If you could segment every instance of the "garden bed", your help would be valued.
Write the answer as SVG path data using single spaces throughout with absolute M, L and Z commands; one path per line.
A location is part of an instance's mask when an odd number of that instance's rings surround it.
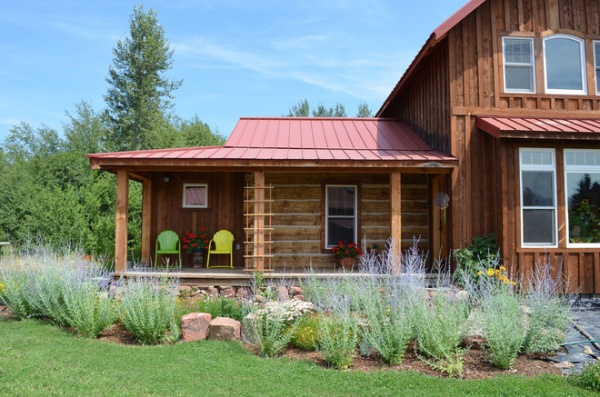
M 464 354 L 464 370 L 461 379 L 486 379 L 504 375 L 519 375 L 527 377 L 533 377 L 543 375 L 561 375 L 561 370 L 555 367 L 554 363 L 546 360 L 540 355 L 520 355 L 510 370 L 502 370 L 495 367 L 488 361 L 488 353 L 484 350 L 477 348 L 471 348 Z M 436 377 L 448 377 L 443 373 L 433 369 L 417 357 L 414 351 L 414 346 L 410 346 L 402 364 L 393 366 L 384 364 L 378 359 L 367 357 L 357 357 L 349 370 L 366 372 L 378 370 L 391 371 L 414 371 Z M 127 345 L 139 345 L 127 330 L 120 324 L 116 323 L 100 334 L 98 340 Z M 290 347 L 284 351 L 283 356 L 292 360 L 302 360 L 311 361 L 320 366 L 327 367 L 326 363 L 317 351 L 307 351 Z M 245 345 L 246 349 L 255 353 L 252 345 Z

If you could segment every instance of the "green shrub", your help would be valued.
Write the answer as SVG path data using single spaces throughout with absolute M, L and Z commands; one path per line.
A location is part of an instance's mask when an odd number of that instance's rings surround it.
M 107 327 L 117 319 L 117 315 L 115 309 L 115 300 L 110 297 L 108 293 L 100 293 L 96 280 L 91 279 L 77 284 L 72 284 L 69 289 L 64 290 L 64 297 L 67 323 L 80 335 L 86 337 L 95 338 Z
M 300 317 L 295 319 L 291 323 L 282 311 L 270 313 L 264 310 L 258 310 L 244 317 L 244 329 L 248 331 L 247 337 L 250 342 L 255 345 L 261 356 L 272 357 L 278 356 L 288 344 L 298 325 L 302 319 Z
M 571 322 L 569 297 L 562 295 L 564 285 L 562 279 L 552 277 L 552 265 L 548 262 L 536 264 L 533 272 L 528 279 L 528 283 L 522 296 L 522 304 L 526 309 L 526 326 L 527 332 L 522 351 L 528 353 L 544 352 L 557 350 L 565 338 L 566 332 Z
M 404 357 L 409 342 L 414 336 L 409 305 L 407 301 L 401 302 L 398 298 L 398 291 L 392 291 L 387 289 L 381 290 L 377 288 L 366 288 L 361 296 L 361 303 L 366 320 L 366 324 L 362 327 L 363 335 L 369 347 L 377 351 L 383 360 L 390 364 L 400 364 Z
M 318 330 L 319 316 L 314 315 L 304 317 L 291 337 L 290 342 L 292 345 L 303 350 L 313 351 L 317 349 L 319 345 Z
M 453 251 L 453 257 L 456 263 L 456 269 L 453 276 L 456 281 L 460 286 L 470 281 L 472 282 L 478 279 L 478 272 L 485 272 L 490 268 L 496 269 L 501 264 L 501 258 L 498 247 L 496 243 L 496 236 L 492 232 L 491 234 L 475 237 L 472 244 L 468 248 L 458 249 Z
M 342 310 L 333 312 L 328 316 L 322 316 L 318 326 L 319 349 L 325 361 L 331 366 L 337 369 L 346 369 L 352 366 L 356 352 L 359 332 L 358 321 L 349 310 L 347 311 Z
M 587 389 L 596 391 L 600 391 L 600 363 L 593 363 L 585 366 L 579 378 L 579 382 L 580 386 Z
M 419 351 L 426 356 L 423 360 L 432 367 L 447 373 L 452 377 L 459 377 L 462 372 L 462 356 L 464 352 L 460 346 L 464 339 L 469 312 L 467 303 L 463 301 L 453 300 L 447 292 L 439 291 L 433 299 L 422 299 L 416 313 L 415 325 Z
M 142 344 L 147 345 L 157 344 L 168 338 L 170 331 L 172 339 L 176 339 L 180 331 L 178 324 L 177 296 L 178 280 L 171 281 L 139 277 L 129 280 L 126 286 L 122 286 L 121 299 L 122 316 L 120 320 L 136 340 Z
M 219 296 L 221 297 L 209 297 L 181 302 L 180 307 L 180 317 L 188 313 L 197 312 L 210 313 L 212 318 L 221 317 L 228 317 L 240 321 L 241 321 L 249 309 L 242 304 L 242 303 L 234 298 Z
M 526 331 L 524 325 L 524 321 L 519 299 L 509 291 L 504 288 L 485 298 L 482 302 L 482 323 L 483 335 L 491 352 L 491 360 L 494 365 L 501 369 L 509 369 L 513 364 L 522 346 L 526 336 Z

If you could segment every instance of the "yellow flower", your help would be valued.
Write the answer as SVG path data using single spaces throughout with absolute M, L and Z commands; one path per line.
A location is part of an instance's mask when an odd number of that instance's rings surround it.
M 502 271 L 506 271 L 507 270 L 504 266 L 500 266 L 499 269 Z
M 478 277 L 479 275 L 483 275 L 484 274 L 483 271 L 478 271 L 477 273 Z
M 490 276 L 490 277 L 494 275 L 494 270 L 493 268 L 489 268 L 487 272 L 488 276 Z
M 500 276 L 500 270 L 495 270 L 495 274 L 497 278 L 498 277 Z
M 6 285 L 4 283 L 0 283 L 0 293 L 4 293 L 6 290 Z

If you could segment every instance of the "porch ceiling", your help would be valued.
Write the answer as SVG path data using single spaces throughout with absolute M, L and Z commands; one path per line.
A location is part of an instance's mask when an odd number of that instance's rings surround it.
M 239 169 L 260 167 L 267 168 L 284 168 L 288 167 L 315 168 L 381 167 L 386 168 L 408 167 L 423 168 L 452 168 L 458 163 L 456 158 L 432 149 L 402 121 L 387 119 L 363 118 L 241 118 L 225 145 L 214 147 L 196 147 L 93 154 L 87 155 L 93 168 L 111 170 L 118 168 L 132 167 L 132 169 L 151 170 L 181 169 L 187 167 L 198 167 Z

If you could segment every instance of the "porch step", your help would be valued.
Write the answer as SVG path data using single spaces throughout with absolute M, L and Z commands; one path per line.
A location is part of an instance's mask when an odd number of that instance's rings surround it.
M 180 279 L 180 284 L 198 287 L 211 287 L 215 286 L 230 287 L 235 287 L 250 286 L 254 277 L 252 273 L 247 272 L 243 269 L 184 269 L 180 271 L 162 271 L 152 270 L 130 270 L 120 274 L 114 272 L 113 277 L 117 278 L 121 277 L 125 278 L 138 277 L 172 277 Z M 326 271 L 310 273 L 305 271 L 293 272 L 266 272 L 262 273 L 262 277 L 265 283 L 273 282 L 279 285 L 294 286 L 300 284 L 300 280 L 305 280 L 312 277 L 319 279 L 338 278 L 354 278 L 365 275 L 362 273 L 346 271 Z M 438 278 L 438 273 L 425 273 L 425 285 L 428 287 L 434 287 Z M 386 277 L 384 274 L 378 277 Z

